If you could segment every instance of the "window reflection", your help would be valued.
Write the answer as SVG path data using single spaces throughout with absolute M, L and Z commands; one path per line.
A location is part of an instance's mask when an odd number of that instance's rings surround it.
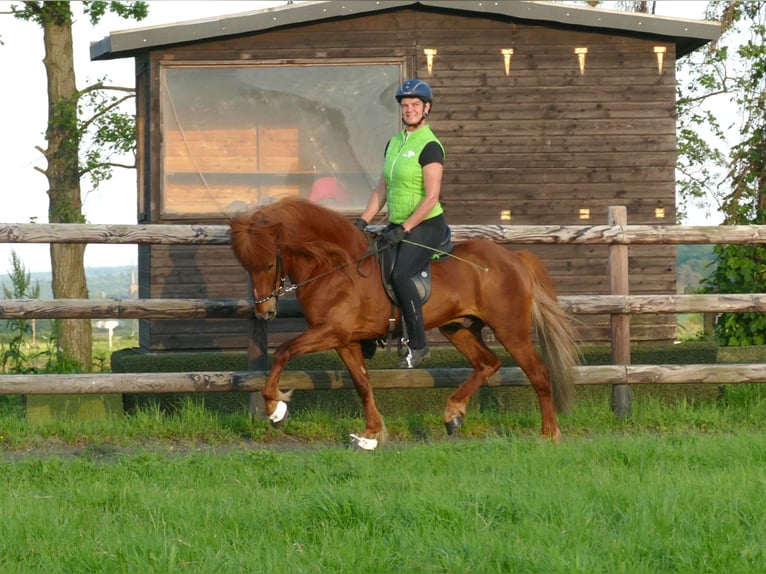
M 379 177 L 385 143 L 399 127 L 399 112 L 393 95 L 401 78 L 402 62 L 302 65 L 167 65 L 163 67 L 161 86 L 162 129 L 163 215 L 225 214 L 287 195 L 306 197 L 344 211 L 361 211 Z

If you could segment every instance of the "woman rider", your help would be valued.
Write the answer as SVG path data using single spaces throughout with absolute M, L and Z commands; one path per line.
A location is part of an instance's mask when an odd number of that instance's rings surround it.
M 402 312 L 408 336 L 406 354 L 399 363 L 399 368 L 414 368 L 430 356 L 423 321 L 421 300 L 411 277 L 426 267 L 434 252 L 417 244 L 438 248 L 449 231 L 439 202 L 444 160 L 444 148 L 427 123 L 433 101 L 433 94 L 429 85 L 422 80 L 412 79 L 404 82 L 396 92 L 396 99 L 399 103 L 404 129 L 389 140 L 385 150 L 383 173 L 356 225 L 363 230 L 387 202 L 389 224 L 384 230 L 382 236 L 385 243 L 398 251 L 392 277 L 392 284 Z

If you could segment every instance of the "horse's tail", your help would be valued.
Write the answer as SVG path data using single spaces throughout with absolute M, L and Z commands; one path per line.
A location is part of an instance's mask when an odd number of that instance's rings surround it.
M 542 358 L 549 371 L 555 407 L 558 412 L 563 412 L 569 409 L 574 399 L 575 391 L 575 367 L 580 363 L 580 353 L 576 342 L 574 326 L 570 318 L 558 300 L 551 276 L 539 258 L 531 252 L 518 252 L 530 273 L 533 282 L 532 291 L 533 302 L 532 309 L 532 319 L 541 351 Z

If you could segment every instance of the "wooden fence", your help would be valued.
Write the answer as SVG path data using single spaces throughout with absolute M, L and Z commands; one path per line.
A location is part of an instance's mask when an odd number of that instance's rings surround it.
M 630 365 L 629 315 L 647 313 L 677 313 L 766 312 L 766 294 L 710 295 L 629 295 L 627 253 L 630 244 L 743 244 L 766 243 L 766 226 L 669 226 L 627 225 L 625 207 L 609 208 L 609 225 L 586 226 L 462 225 L 451 226 L 455 242 L 480 237 L 500 243 L 527 244 L 608 244 L 611 295 L 561 296 L 561 304 L 572 314 L 610 314 L 612 318 L 612 365 L 577 367 L 576 384 L 612 384 L 614 410 L 619 417 L 630 412 L 631 384 L 713 383 L 720 384 L 766 381 L 766 364 L 686 365 Z M 257 391 L 265 382 L 266 339 L 263 324 L 253 318 L 253 302 L 243 299 L 209 299 L 9 300 L 0 300 L 0 319 L 25 318 L 123 319 L 146 318 L 250 318 L 252 334 L 247 372 L 225 372 L 44 375 L 0 375 L 0 394 L 52 394 Z M 0 243 L 192 244 L 201 245 L 228 245 L 228 225 L 98 225 L 76 224 L 0 224 Z M 425 369 L 410 371 L 370 372 L 374 388 L 455 387 L 467 377 L 470 369 Z M 346 371 L 284 372 L 281 386 L 300 390 L 354 388 Z M 529 384 L 518 367 L 503 368 L 487 382 L 491 386 L 517 386 Z M 287 305 L 279 312 L 298 313 Z

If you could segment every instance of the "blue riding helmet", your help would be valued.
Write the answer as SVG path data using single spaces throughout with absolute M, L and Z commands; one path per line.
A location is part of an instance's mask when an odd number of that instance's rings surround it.
M 396 92 L 396 99 L 400 104 L 403 97 L 415 97 L 420 99 L 424 102 L 433 103 L 433 93 L 429 85 L 424 81 L 416 79 L 413 79 L 404 81 Z

